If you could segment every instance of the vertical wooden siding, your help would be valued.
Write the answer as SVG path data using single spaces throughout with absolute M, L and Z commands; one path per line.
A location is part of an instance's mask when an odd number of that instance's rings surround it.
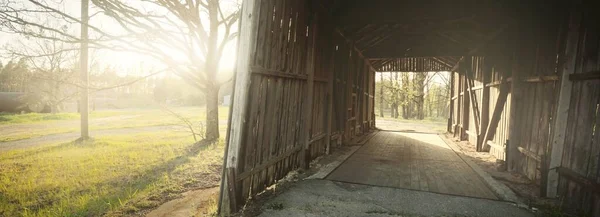
M 242 11 L 254 17 L 245 22 L 242 17 L 242 25 L 255 25 L 255 35 L 246 39 L 245 43 L 255 45 L 244 55 L 249 55 L 249 78 L 246 98 L 237 100 L 245 102 L 245 116 L 241 129 L 229 128 L 228 134 L 239 130 L 241 135 L 237 140 L 230 138 L 228 142 L 240 141 L 236 144 L 227 144 L 239 148 L 238 156 L 228 156 L 230 162 L 237 160 L 237 165 L 227 165 L 227 181 L 228 189 L 235 189 L 233 194 L 221 193 L 225 197 L 223 206 L 229 207 L 223 211 L 229 212 L 237 210 L 248 200 L 301 166 L 308 166 L 309 161 L 326 153 L 330 141 L 348 140 L 371 130 L 374 125 L 373 102 L 375 73 L 367 60 L 328 21 L 332 20 L 324 8 L 318 1 L 302 0 L 248 0 L 254 3 L 254 11 Z M 334 112 L 329 111 L 330 103 Z M 240 106 L 233 105 L 234 109 Z
M 483 141 L 489 148 L 489 152 L 499 159 L 506 159 L 510 155 L 509 169 L 521 173 L 540 185 L 540 191 L 543 197 L 547 189 L 547 173 L 552 170 L 558 171 L 559 176 L 558 195 L 563 204 L 569 211 L 590 216 L 600 216 L 600 135 L 598 131 L 600 125 L 600 27 L 596 24 L 600 18 L 590 5 L 591 2 L 584 1 L 583 5 L 573 4 L 564 4 L 564 8 L 545 8 L 549 14 L 553 14 L 552 18 L 533 18 L 525 22 L 521 22 L 512 61 L 508 61 L 496 56 L 472 57 L 460 64 L 467 64 L 452 73 L 452 87 L 453 95 L 450 100 L 453 107 L 450 130 L 455 136 L 473 143 L 481 142 L 475 136 L 481 137 L 484 131 L 482 127 L 477 135 L 474 126 L 486 126 L 485 122 L 477 123 L 477 117 L 486 107 L 476 107 L 484 103 L 479 87 L 483 83 L 483 90 L 489 90 L 487 110 L 488 119 L 487 125 L 491 124 L 496 104 L 502 102 L 501 86 L 511 84 L 512 88 L 507 92 L 505 103 L 501 108 L 493 134 L 488 141 Z M 565 70 L 572 71 L 568 77 L 572 85 L 568 105 L 564 141 L 560 141 L 559 166 L 550 168 L 549 163 L 552 151 L 551 146 L 558 103 L 561 79 L 560 70 L 566 59 L 574 60 L 574 67 Z M 577 8 L 570 18 L 576 24 L 566 25 L 569 19 L 566 9 L 572 6 Z M 575 53 L 564 53 L 565 46 L 575 47 Z M 575 40 L 567 41 L 567 34 L 571 35 L 575 34 Z M 469 76 L 473 76 L 473 86 L 468 87 Z M 490 76 L 487 80 L 479 77 L 481 68 L 483 77 Z M 472 105 L 473 99 L 481 103 Z M 511 154 L 509 148 L 516 151 Z
M 600 126 L 600 35 L 600 27 L 597 22 L 600 17 L 589 7 L 583 7 L 585 11 L 572 15 L 582 19 L 577 19 L 575 24 L 578 28 L 577 50 L 575 54 L 575 65 L 574 72 L 570 76 L 572 87 L 570 105 L 562 158 L 562 164 L 558 171 L 560 175 L 559 195 L 564 198 L 565 206 L 575 213 L 583 213 L 592 216 L 600 216 L 600 134 L 598 130 Z
M 509 90 L 503 107 L 502 108 L 503 112 L 501 114 L 500 119 L 497 125 L 495 136 L 491 139 L 483 142 L 490 146 L 490 153 L 497 159 L 506 160 L 506 143 L 509 138 L 510 115 L 511 101 L 511 94 Z M 489 108 L 488 113 L 489 117 L 493 116 L 495 108 L 500 96 L 500 91 L 501 85 L 505 85 L 509 82 L 507 79 L 508 73 L 506 67 L 493 67 L 491 71 L 490 82 L 485 84 L 485 88 L 489 88 L 490 95 L 489 100 Z

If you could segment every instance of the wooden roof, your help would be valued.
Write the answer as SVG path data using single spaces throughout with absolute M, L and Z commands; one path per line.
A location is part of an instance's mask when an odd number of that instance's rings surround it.
M 325 7 L 329 9 L 335 20 L 333 21 L 345 37 L 353 41 L 355 45 L 365 57 L 369 58 L 376 68 L 394 60 L 407 57 L 437 57 L 429 60 L 453 66 L 458 62 L 460 56 L 483 54 L 484 50 L 476 52 L 481 44 L 488 42 L 491 34 L 497 34 L 497 30 L 511 25 L 518 13 L 511 1 L 487 0 L 457 0 L 453 1 L 441 0 L 371 0 L 367 1 L 355 0 L 330 0 L 325 3 Z

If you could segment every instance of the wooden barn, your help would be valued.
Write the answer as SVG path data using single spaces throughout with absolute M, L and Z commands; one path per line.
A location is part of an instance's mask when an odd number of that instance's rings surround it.
M 374 100 L 376 72 L 414 72 L 451 71 L 450 115 L 448 119 L 448 131 L 457 138 L 477 145 L 478 151 L 485 151 L 506 162 L 508 170 L 523 174 L 540 184 L 542 196 L 560 198 L 566 208 L 600 216 L 600 135 L 598 131 L 600 122 L 600 18 L 596 2 L 589 0 L 569 1 L 425 0 L 244 0 L 242 10 L 235 87 L 228 131 L 221 199 L 222 213 L 236 212 L 251 198 L 298 168 L 307 168 L 315 157 L 327 154 L 334 147 L 374 130 L 375 122 Z

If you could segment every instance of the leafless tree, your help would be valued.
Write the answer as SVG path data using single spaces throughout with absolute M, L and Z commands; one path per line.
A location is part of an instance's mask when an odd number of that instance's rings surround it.
M 218 81 L 217 76 L 220 61 L 227 43 L 236 38 L 237 34 L 233 29 L 239 17 L 239 7 L 235 1 L 230 1 L 228 7 L 223 6 L 226 1 L 218 0 L 149 0 L 139 4 L 126 3 L 119 0 L 92 0 L 92 2 L 108 16 L 114 19 L 130 37 L 134 38 L 138 41 L 136 49 L 141 48 L 142 52 L 158 57 L 168 65 L 175 69 L 175 73 L 184 78 L 193 85 L 197 87 L 205 94 L 206 102 L 206 139 L 213 140 L 219 137 L 218 116 L 218 97 L 219 89 L 227 81 Z M 180 55 L 179 59 L 172 55 Z M 224 11 L 226 7 L 230 11 Z
M 239 18 L 239 7 L 236 0 L 227 1 L 223 0 L 149 0 L 136 2 L 116 0 L 92 0 L 93 5 L 88 26 L 90 33 L 89 45 L 97 48 L 136 52 L 145 54 L 158 60 L 166 65 L 173 71 L 205 94 L 207 111 L 206 120 L 206 139 L 213 140 L 219 137 L 218 122 L 218 95 L 220 87 L 226 81 L 217 81 L 217 75 L 220 61 L 227 43 L 236 38 L 237 34 L 234 28 Z M 56 2 L 52 0 L 29 0 L 24 3 L 12 0 L 0 0 L 0 30 L 19 34 L 27 36 L 59 41 L 66 43 L 80 43 L 80 38 L 75 34 L 71 34 L 68 29 L 52 28 L 42 17 L 52 18 L 62 24 L 82 23 L 80 19 L 75 15 L 70 14 L 60 7 L 61 1 Z M 102 23 L 93 21 L 95 16 L 100 16 L 105 20 L 111 20 L 110 28 L 103 28 Z M 47 33 L 55 33 L 54 37 Z
M 25 42 L 21 41 L 15 46 L 9 47 L 9 53 L 15 58 L 21 59 L 25 60 L 30 69 L 30 73 L 31 79 L 29 84 L 31 92 L 28 94 L 35 94 L 39 101 L 49 104 L 52 113 L 61 112 L 64 102 L 78 95 L 78 91 L 75 91 L 66 84 L 76 82 L 74 78 L 77 53 L 77 50 L 66 46 L 63 42 L 43 39 L 44 40 L 28 40 L 25 46 Z

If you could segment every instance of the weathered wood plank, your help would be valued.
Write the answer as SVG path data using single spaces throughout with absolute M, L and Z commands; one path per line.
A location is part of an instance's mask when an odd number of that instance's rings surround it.
M 574 73 L 575 66 L 576 62 L 578 45 L 580 18 L 575 14 L 572 15 L 568 28 L 568 35 L 566 41 L 566 46 L 564 55 L 565 59 L 560 70 L 561 79 L 560 84 L 560 89 L 555 115 L 551 144 L 551 155 L 549 161 L 549 168 L 547 186 L 547 196 L 552 198 L 557 196 L 558 192 L 559 176 L 556 170 L 552 169 L 559 167 L 562 163 L 563 159 L 562 158 L 569 114 L 573 83 L 568 78 L 570 74 Z
M 244 129 L 246 114 L 248 103 L 248 92 L 250 85 L 250 65 L 253 58 L 253 54 L 252 50 L 255 45 L 255 40 L 257 33 L 256 28 L 258 21 L 253 14 L 260 13 L 258 9 L 257 0 L 249 0 L 243 2 L 242 11 L 240 17 L 240 34 L 238 40 L 238 53 L 234 81 L 233 101 L 231 109 L 231 119 L 228 124 L 228 137 L 224 170 L 224 175 L 221 185 L 223 186 L 219 202 L 220 212 L 225 214 L 229 214 L 237 211 L 241 203 L 240 198 L 240 186 L 235 182 L 236 178 L 236 174 L 241 162 L 239 160 L 241 154 Z
M 479 139 L 477 144 L 481 144 L 479 149 L 483 151 L 489 151 L 483 143 L 486 141 L 485 136 L 486 131 L 487 133 L 487 128 L 489 124 L 490 94 L 490 87 L 485 87 L 485 84 L 491 82 L 492 69 L 492 65 L 485 59 L 483 59 L 481 76 L 482 76 L 481 82 L 483 90 L 482 89 L 481 105 L 480 128 L 479 133 L 480 131 Z
M 574 74 L 570 74 L 569 76 L 569 80 L 572 81 L 592 80 L 596 80 L 600 79 L 600 71 L 596 70 L 597 71 L 591 71 L 583 73 Z
M 507 100 L 508 94 L 509 91 L 507 86 L 503 84 L 500 88 L 500 91 L 498 95 L 497 101 L 496 101 L 492 116 L 483 137 L 482 144 L 480 144 L 483 150 L 486 145 L 487 145 L 487 141 L 493 139 L 496 133 L 499 124 L 501 119 L 501 116 L 504 110 L 505 104 Z

